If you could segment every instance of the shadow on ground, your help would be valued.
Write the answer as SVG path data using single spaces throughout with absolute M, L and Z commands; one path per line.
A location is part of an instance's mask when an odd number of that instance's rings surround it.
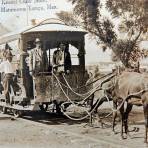
M 66 116 L 54 113 L 47 112 L 35 111 L 37 112 L 33 111 L 35 112 L 30 112 L 24 113 L 26 114 L 22 117 L 25 119 L 30 120 L 37 122 L 44 123 L 42 124 L 55 125 L 65 124 L 70 125 L 77 124 L 86 123 L 90 121 L 87 119 L 80 121 L 76 121 L 68 119 Z

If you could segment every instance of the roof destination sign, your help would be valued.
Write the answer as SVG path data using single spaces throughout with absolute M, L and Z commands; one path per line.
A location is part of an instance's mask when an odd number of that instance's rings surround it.
M 54 0 L 0 0 L 0 12 L 5 12 L 3 13 L 10 12 L 17 12 L 32 11 L 43 11 L 54 10 L 58 9 L 58 7 L 55 2 Z
M 27 4 L 32 3 L 39 3 L 48 2 L 48 0 L 1 0 L 2 2 L 0 3 L 4 5 L 9 4 L 24 4 L 29 3 Z

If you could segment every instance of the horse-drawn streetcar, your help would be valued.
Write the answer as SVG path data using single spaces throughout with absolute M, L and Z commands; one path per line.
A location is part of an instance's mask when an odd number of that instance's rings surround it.
M 9 92 L 10 101 L 8 105 L 4 87 L 4 92 L 0 84 L 0 104 L 1 112 L 6 113 L 8 110 L 13 112 L 16 117 L 20 115 L 25 111 L 29 111 L 38 110 L 47 111 L 50 104 L 54 104 L 52 109 L 54 112 L 54 105 L 57 112 L 63 111 L 64 112 L 69 104 L 84 107 L 87 114 L 82 117 L 74 119 L 66 114 L 70 119 L 77 120 L 83 120 L 92 115 L 103 102 L 108 101 L 113 101 L 112 112 L 107 115 L 106 118 L 113 113 L 113 132 L 115 125 L 115 119 L 118 111 L 120 111 L 122 119 L 121 130 L 122 137 L 124 140 L 123 127 L 127 136 L 128 130 L 128 117 L 133 105 L 143 105 L 145 121 L 145 142 L 147 142 L 148 122 L 148 79 L 147 74 L 134 72 L 124 72 L 119 69 L 99 78 L 94 79 L 90 82 L 88 84 L 89 76 L 85 68 L 85 41 L 84 37 L 87 32 L 77 28 L 68 26 L 60 21 L 48 19 L 35 26 L 26 28 L 20 31 L 6 35 L 0 37 L 0 45 L 9 43 L 11 47 L 11 42 L 17 40 L 18 42 L 18 48 L 15 52 L 13 64 L 15 68 L 16 74 L 13 80 L 13 86 L 10 86 L 10 91 Z M 75 60 L 73 61 L 72 53 L 75 48 L 77 57 L 74 57 Z M 87 107 L 89 100 L 92 103 Z M 95 94 L 97 99 L 94 104 Z M 126 101 L 126 109 L 123 108 Z M 77 64 L 73 62 L 77 59 Z
M 85 84 L 88 79 L 88 74 L 85 68 L 85 39 L 84 37 L 87 32 L 81 29 L 74 27 L 69 26 L 65 24 L 59 20 L 53 19 L 48 19 L 35 26 L 26 28 L 16 32 L 7 34 L 0 37 L 0 45 L 8 43 L 10 47 L 12 42 L 17 41 L 18 43 L 18 49 L 13 49 L 12 52 L 16 52 L 12 62 L 15 66 L 16 73 L 15 77 L 15 81 L 17 85 L 17 89 L 11 87 L 11 91 L 10 95 L 11 105 L 6 105 L 5 100 L 3 93 L 2 93 L 0 101 L 1 111 L 4 112 L 8 109 L 13 111 L 15 115 L 23 111 L 34 110 L 38 109 L 42 110 L 47 111 L 49 105 L 53 103 L 57 105 L 68 100 L 67 96 L 73 101 L 81 101 L 82 97 L 75 94 L 68 87 L 68 85 L 77 92 L 82 93 L 82 94 L 86 92 L 86 86 L 78 90 L 79 86 L 85 86 Z M 35 56 L 30 54 L 36 52 L 31 50 L 35 48 L 35 40 L 39 40 L 42 49 L 42 53 L 48 56 L 42 60 L 41 70 L 35 73 L 36 69 L 32 69 L 29 64 L 30 56 Z M 53 64 L 53 60 L 55 52 L 61 45 L 59 44 L 64 44 L 65 48 L 63 51 L 64 59 L 65 60 L 65 52 L 68 51 L 69 57 L 69 61 L 66 63 L 64 60 L 63 64 L 59 65 Z M 75 57 L 71 54 L 73 49 L 75 50 Z M 59 67 L 64 67 L 61 72 Z M 32 62 L 37 62 L 33 60 L 35 59 L 31 59 Z M 73 57 L 76 62 L 73 63 Z M 59 110 L 58 106 L 56 109 Z M 69 65 L 66 67 L 67 63 Z

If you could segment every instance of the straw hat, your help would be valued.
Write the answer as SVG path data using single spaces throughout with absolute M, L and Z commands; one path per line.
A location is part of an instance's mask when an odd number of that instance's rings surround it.
M 3 54 L 4 57 L 7 58 L 15 56 L 13 55 L 12 55 L 11 51 L 5 51 Z
M 35 41 L 35 43 L 41 42 L 42 41 L 38 38 L 36 38 Z

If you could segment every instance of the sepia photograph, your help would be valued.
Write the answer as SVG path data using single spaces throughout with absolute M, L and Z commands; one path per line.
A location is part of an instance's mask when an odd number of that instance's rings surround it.
M 0 0 L 0 148 L 136 148 L 148 148 L 148 0 Z

